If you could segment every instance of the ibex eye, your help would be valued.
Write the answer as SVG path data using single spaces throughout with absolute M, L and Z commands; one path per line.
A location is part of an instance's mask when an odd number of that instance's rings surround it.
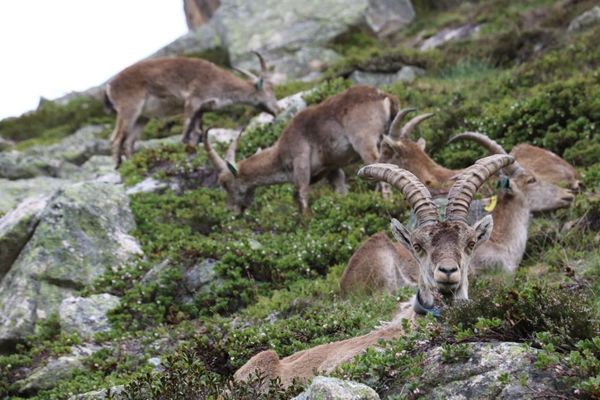
M 470 241 L 467 246 L 470 250 L 474 249 L 474 248 L 476 244 L 474 241 Z
M 415 244 L 414 243 L 413 248 L 415 251 L 415 252 L 419 253 L 423 250 L 421 245 L 417 244 Z

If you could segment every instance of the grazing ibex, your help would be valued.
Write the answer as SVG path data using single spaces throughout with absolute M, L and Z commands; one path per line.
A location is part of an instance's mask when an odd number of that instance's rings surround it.
M 461 171 L 448 169 L 438 164 L 425 153 L 425 141 L 421 137 L 416 143 L 407 136 L 414 128 L 415 122 L 419 123 L 433 114 L 425 114 L 414 118 L 404 128 L 397 119 L 392 122 L 389 135 L 383 138 L 380 161 L 397 165 L 414 173 L 426 186 L 436 189 L 449 187 L 452 183 L 452 178 Z M 575 198 L 569 190 L 556 185 L 562 180 L 555 178 L 569 175 L 567 166 L 574 170 L 569 164 L 552 153 L 545 150 L 527 145 L 532 148 L 537 149 L 534 157 L 523 156 L 521 149 L 517 152 L 519 156 L 512 154 L 516 161 L 520 163 L 521 156 L 526 162 L 529 167 L 525 167 L 531 176 L 529 184 L 524 192 L 534 212 L 554 210 L 569 207 Z M 485 147 L 494 154 L 507 154 L 503 148 L 483 134 L 469 132 L 454 138 L 459 139 L 469 137 Z M 537 154 L 548 153 L 562 162 L 548 160 L 548 164 L 541 164 L 541 162 L 532 162 L 533 159 L 537 160 Z M 569 186 L 578 185 L 578 181 L 571 180 Z
M 481 245 L 475 252 L 471 261 L 471 269 L 475 272 L 495 266 L 500 267 L 506 272 L 513 273 L 519 265 L 525 251 L 532 208 L 544 209 L 546 203 L 542 201 L 544 190 L 547 196 L 555 196 L 557 190 L 566 191 L 548 183 L 540 183 L 516 161 L 502 169 L 507 176 L 500 180 L 501 188 L 497 198 L 497 204 L 492 213 L 494 228 L 489 240 Z M 403 247 L 391 241 L 384 232 L 379 232 L 362 244 L 353 255 L 342 275 L 340 284 L 343 295 L 353 292 L 374 292 L 383 291 L 394 294 L 400 287 L 415 286 L 415 270 L 418 262 L 414 259 L 412 254 Z M 451 139 L 472 139 L 482 144 L 491 151 L 498 154 L 505 154 L 504 150 L 495 142 L 483 134 L 465 133 Z M 562 200 L 564 206 L 569 205 L 573 199 L 573 195 L 567 192 Z
M 149 117 L 159 117 L 184 112 L 183 142 L 195 145 L 199 137 L 196 132 L 197 126 L 201 124 L 203 112 L 217 109 L 233 104 L 248 104 L 275 115 L 279 110 L 265 61 L 259 53 L 255 53 L 259 59 L 261 67 L 261 76 L 258 77 L 246 71 L 238 70 L 250 77 L 252 81 L 244 80 L 206 60 L 190 58 L 166 58 L 146 60 L 137 63 L 127 68 L 118 74 L 107 84 L 105 98 L 108 107 L 117 111 L 116 125 L 111 138 L 113 156 L 118 169 L 123 155 L 130 157 L 134 150 L 134 145 Z
M 451 299 L 468 299 L 467 273 L 472 255 L 490 236 L 493 223 L 491 216 L 486 216 L 471 227 L 466 223 L 469 205 L 476 191 L 487 178 L 512 162 L 512 157 L 505 155 L 495 155 L 478 161 L 460 175 L 450 191 L 444 221 L 439 220 L 438 211 L 427 188 L 410 172 L 389 164 L 374 164 L 363 167 L 359 172 L 359 176 L 368 179 L 386 182 L 403 192 L 409 205 L 413 208 L 417 219 L 417 226 L 412 233 L 396 220 L 392 220 L 392 229 L 397 239 L 417 261 L 416 268 L 405 273 L 411 275 L 418 271 L 418 291 L 411 301 L 401 304 L 400 310 L 391 322 L 365 335 L 337 342 L 322 345 L 296 353 L 282 359 L 272 350 L 261 352 L 253 357 L 234 374 L 236 381 L 245 381 L 253 374 L 260 372 L 268 378 L 280 378 L 283 385 L 288 386 L 294 379 L 307 380 L 316 373 L 330 372 L 341 364 L 350 360 L 370 346 L 376 345 L 378 341 L 396 338 L 403 334 L 402 319 L 412 320 L 417 315 L 431 313 L 435 315 L 438 311 L 434 306 L 434 295 L 436 291 Z
M 308 196 L 310 183 L 326 177 L 338 192 L 343 194 L 347 192 L 343 167 L 361 159 L 368 164 L 376 162 L 379 157 L 379 146 L 382 136 L 386 134 L 392 119 L 398 112 L 398 99 L 369 86 L 355 86 L 299 113 L 291 120 L 275 144 L 235 164 L 235 141 L 228 152 L 228 160 L 223 160 L 212 148 L 205 131 L 204 145 L 210 159 L 219 173 L 219 182 L 228 193 L 228 206 L 240 213 L 252 203 L 255 187 L 290 182 L 295 183 L 300 210 L 304 216 L 309 212 Z

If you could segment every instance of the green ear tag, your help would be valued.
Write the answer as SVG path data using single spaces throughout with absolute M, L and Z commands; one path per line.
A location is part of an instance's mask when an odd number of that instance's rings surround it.
M 506 176 L 501 176 L 500 180 L 497 183 L 497 188 L 504 191 L 509 189 L 510 187 L 510 179 Z
M 234 176 L 236 176 L 238 175 L 238 171 L 236 166 L 230 162 L 228 160 L 226 163 L 229 170 Z
M 263 78 L 260 78 L 256 81 L 255 86 L 258 91 L 262 91 L 264 86 L 264 82 Z

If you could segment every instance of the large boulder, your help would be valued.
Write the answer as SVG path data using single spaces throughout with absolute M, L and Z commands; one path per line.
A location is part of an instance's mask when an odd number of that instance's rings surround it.
M 27 198 L 42 196 L 50 196 L 55 193 L 60 189 L 72 184 L 70 181 L 51 177 L 42 176 L 30 179 L 14 180 L 0 179 L 0 215 L 7 213 L 16 207 Z
M 445 356 L 442 347 L 435 348 L 427 354 L 423 363 L 423 371 L 419 384 L 419 393 L 427 399 L 512 399 L 516 400 L 530 397 L 532 393 L 556 392 L 558 377 L 551 371 L 546 371 L 536 368 L 534 364 L 536 350 L 520 343 L 503 342 L 491 343 L 476 342 L 466 344 L 466 348 L 462 349 L 460 357 L 449 357 L 447 351 Z M 403 380 L 398 383 L 385 395 L 391 397 L 400 393 L 408 393 Z
M 0 218 L 0 281 L 4 277 L 19 254 L 28 241 L 39 221 L 40 216 L 42 212 L 48 204 L 48 197 L 43 196 L 28 199 L 22 202 L 17 208 Z
M 372 388 L 360 383 L 321 376 L 317 376 L 312 381 L 309 387 L 302 393 L 292 400 L 379 400 L 380 398 L 376 392 Z
M 596 6 L 591 9 L 578 16 L 571 21 L 568 27 L 568 32 L 573 32 L 580 31 L 592 26 L 600 23 L 600 6 Z
M 36 369 L 25 379 L 16 383 L 20 394 L 26 395 L 35 393 L 40 390 L 49 389 L 55 386 L 61 380 L 66 379 L 73 375 L 76 371 L 84 368 L 82 361 L 83 357 L 68 355 L 50 361 L 45 365 Z
M 118 268 L 129 260 L 132 256 L 141 252 L 139 245 L 128 233 L 136 226 L 129 207 L 129 202 L 122 186 L 95 181 L 73 184 L 65 188 L 50 202 L 43 213 L 32 237 L 20 253 L 8 273 L 0 283 L 0 347 L 12 345 L 33 332 L 36 321 L 57 312 L 60 304 L 64 299 L 73 295 L 76 290 L 86 287 L 96 278 L 102 275 L 107 268 Z
M 252 50 L 260 51 L 275 68 L 274 80 L 278 82 L 295 78 L 315 78 L 324 66 L 338 59 L 339 55 L 329 48 L 328 44 L 334 39 L 347 31 L 358 28 L 379 36 L 386 36 L 403 28 L 415 18 L 415 13 L 410 0 L 308 0 L 301 2 L 293 0 L 259 0 L 255 1 L 235 0 L 223 0 L 209 22 L 162 49 L 152 56 L 179 55 L 199 52 L 212 48 L 221 47 L 226 50 L 233 65 L 249 69 L 256 69 L 258 60 L 251 54 Z
M 70 297 L 63 300 L 59 308 L 58 312 L 61 330 L 67 333 L 76 333 L 81 337 L 85 339 L 93 339 L 96 334 L 110 331 L 111 325 L 108 319 L 107 313 L 111 310 L 117 307 L 120 303 L 119 297 L 104 293 L 105 294 L 94 295 L 85 298 L 81 297 Z

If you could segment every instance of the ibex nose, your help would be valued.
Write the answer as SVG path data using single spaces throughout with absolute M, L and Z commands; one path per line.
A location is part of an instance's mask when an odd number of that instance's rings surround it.
M 569 193 L 565 195 L 560 199 L 563 201 L 567 203 L 570 203 L 574 201 L 575 197 L 576 196 L 572 193 Z
M 444 273 L 449 276 L 456 272 L 458 269 L 459 268 L 455 265 L 442 265 L 438 267 L 438 268 L 440 272 Z

